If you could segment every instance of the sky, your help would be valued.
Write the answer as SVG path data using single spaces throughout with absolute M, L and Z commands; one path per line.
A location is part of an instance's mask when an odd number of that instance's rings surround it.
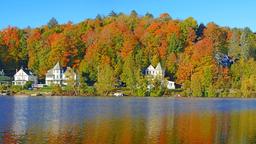
M 16 26 L 20 28 L 25 28 L 29 26 L 33 28 L 45 25 L 53 16 L 57 19 L 59 23 L 65 23 L 69 21 L 76 23 L 80 22 L 88 18 L 95 18 L 98 14 L 107 16 L 113 9 L 116 13 L 122 12 L 128 15 L 132 10 L 136 10 L 139 15 L 143 15 L 148 12 L 157 17 L 162 13 L 169 13 L 173 19 L 184 19 L 188 17 L 193 17 L 200 23 L 206 24 L 209 22 L 214 22 L 221 26 L 237 27 L 240 28 L 248 27 L 255 31 L 256 31 L 256 14 L 255 12 L 256 0 L 0 0 L 0 30 L 9 26 Z

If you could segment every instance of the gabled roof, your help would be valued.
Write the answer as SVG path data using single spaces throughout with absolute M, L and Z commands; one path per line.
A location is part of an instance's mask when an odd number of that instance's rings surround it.
M 162 71 L 162 68 L 160 63 L 159 62 L 156 68 L 157 69 L 155 70 Z
M 54 75 L 53 72 L 55 70 L 61 70 L 61 67 L 59 62 L 56 63 L 56 64 L 52 69 L 48 70 L 46 75 L 49 76 L 53 76 Z
M 22 71 L 29 76 L 34 76 L 34 75 L 30 70 L 21 68 L 15 75 L 20 71 Z
M 58 61 L 57 63 L 54 67 L 53 70 L 61 70 L 61 67 Z
M 64 75 L 70 74 L 75 75 L 76 75 L 75 71 L 70 67 L 67 67 L 64 73 Z
M 149 70 L 155 70 L 155 68 L 151 65 L 146 69 Z
M 26 69 L 23 69 L 24 72 L 28 75 L 33 75 L 33 74 L 30 70 Z
M 53 69 L 49 69 L 51 70 L 48 70 L 46 75 L 49 76 L 53 76 Z
M 5 76 L 1 76 L 0 74 L 0 81 L 10 81 L 11 79 L 12 78 Z

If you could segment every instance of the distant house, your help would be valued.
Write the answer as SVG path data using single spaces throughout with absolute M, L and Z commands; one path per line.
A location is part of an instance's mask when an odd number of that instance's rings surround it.
M 5 75 L 5 73 L 3 69 L 0 71 L 0 84 L 7 84 L 11 83 L 11 78 Z
M 168 81 L 167 84 L 167 89 L 175 89 L 176 87 L 176 86 L 175 82 L 171 81 Z
M 63 81 L 62 77 L 63 75 L 63 71 L 59 63 L 59 61 L 53 68 L 47 71 L 46 78 L 45 77 L 46 85 L 50 86 L 48 85 L 61 85 L 62 83 L 62 79 Z
M 67 67 L 67 68 L 63 74 L 63 85 L 68 85 L 70 83 L 76 83 L 78 79 L 77 75 L 74 70 L 70 67 Z
M 37 84 L 37 76 L 34 75 L 30 70 L 21 68 L 19 71 L 18 70 L 14 76 L 14 80 L 13 83 L 14 85 L 18 85 L 22 86 L 26 84 L 28 82 L 32 82 L 32 84 Z
M 145 70 L 145 74 L 149 76 L 158 77 L 164 77 L 165 76 L 165 72 L 162 68 L 160 63 L 159 62 L 156 68 L 155 68 L 151 65 Z
M 158 78 L 163 80 L 164 81 L 165 74 L 165 70 L 162 68 L 160 63 L 158 63 L 155 69 L 151 64 L 145 71 L 145 75 L 148 76 L 155 78 Z M 175 89 L 175 82 L 171 81 L 167 81 L 167 84 L 166 85 L 168 89 Z M 148 88 L 152 88 L 152 85 L 149 85 Z
M 59 61 L 52 69 L 48 70 L 48 71 L 46 75 L 45 82 L 46 80 L 46 85 L 50 86 L 51 85 L 68 85 L 69 80 L 70 82 L 72 81 L 76 82 L 78 80 L 77 75 L 72 68 L 68 67 L 67 67 L 65 71 L 62 67 L 61 68 Z

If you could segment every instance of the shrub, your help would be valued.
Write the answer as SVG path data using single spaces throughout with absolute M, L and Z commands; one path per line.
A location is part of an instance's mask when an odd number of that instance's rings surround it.
M 33 82 L 32 81 L 28 81 L 28 83 L 27 81 L 23 88 L 26 89 L 28 89 L 32 87 Z
M 7 86 L 5 85 L 0 85 L 0 92 L 2 92 L 6 90 L 7 90 Z
M 11 93 L 17 93 L 21 91 L 22 91 L 22 86 L 14 85 L 13 84 L 10 88 Z
M 89 86 L 85 83 L 84 83 L 80 85 L 79 90 L 79 94 L 84 95 L 94 95 L 96 91 L 95 87 L 91 86 Z
M 61 86 L 57 85 L 53 85 L 52 88 L 52 94 L 55 95 L 61 95 L 62 94 L 62 90 Z

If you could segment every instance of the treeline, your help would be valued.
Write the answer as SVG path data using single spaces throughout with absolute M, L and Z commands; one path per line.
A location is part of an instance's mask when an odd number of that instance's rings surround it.
M 48 24 L 44 26 L 32 29 L 31 28 L 21 29 L 14 27 L 9 27 L 0 31 L 0 67 L 4 69 L 15 69 L 21 66 L 26 66 L 43 79 L 47 71 L 59 60 L 62 66 L 70 66 L 74 68 L 79 72 L 85 92 L 89 86 L 89 91 L 92 91 L 90 86 L 93 86 L 98 94 L 106 95 L 121 84 L 131 95 L 146 96 L 148 82 L 143 75 L 143 70 L 150 64 L 155 65 L 160 62 L 166 71 L 167 77 L 174 79 L 177 83 L 182 85 L 182 95 L 187 96 L 223 97 L 230 96 L 238 96 L 251 97 L 256 96 L 256 36 L 249 28 L 239 29 L 235 28 L 221 27 L 214 23 L 202 24 L 198 24 L 196 20 L 191 17 L 184 20 L 180 20 L 172 19 L 170 15 L 165 13 L 156 18 L 151 14 L 148 13 L 144 16 L 139 16 L 134 10 L 129 15 L 112 12 L 107 16 L 102 16 L 98 15 L 95 19 L 88 19 L 75 25 L 70 22 L 66 24 L 59 24 L 54 18 L 50 20 Z M 230 67 L 224 67 L 218 64 L 214 57 L 216 53 L 221 53 L 229 55 L 236 62 Z M 153 95 L 162 95 L 166 93 L 165 89 L 156 86 L 152 91 Z

